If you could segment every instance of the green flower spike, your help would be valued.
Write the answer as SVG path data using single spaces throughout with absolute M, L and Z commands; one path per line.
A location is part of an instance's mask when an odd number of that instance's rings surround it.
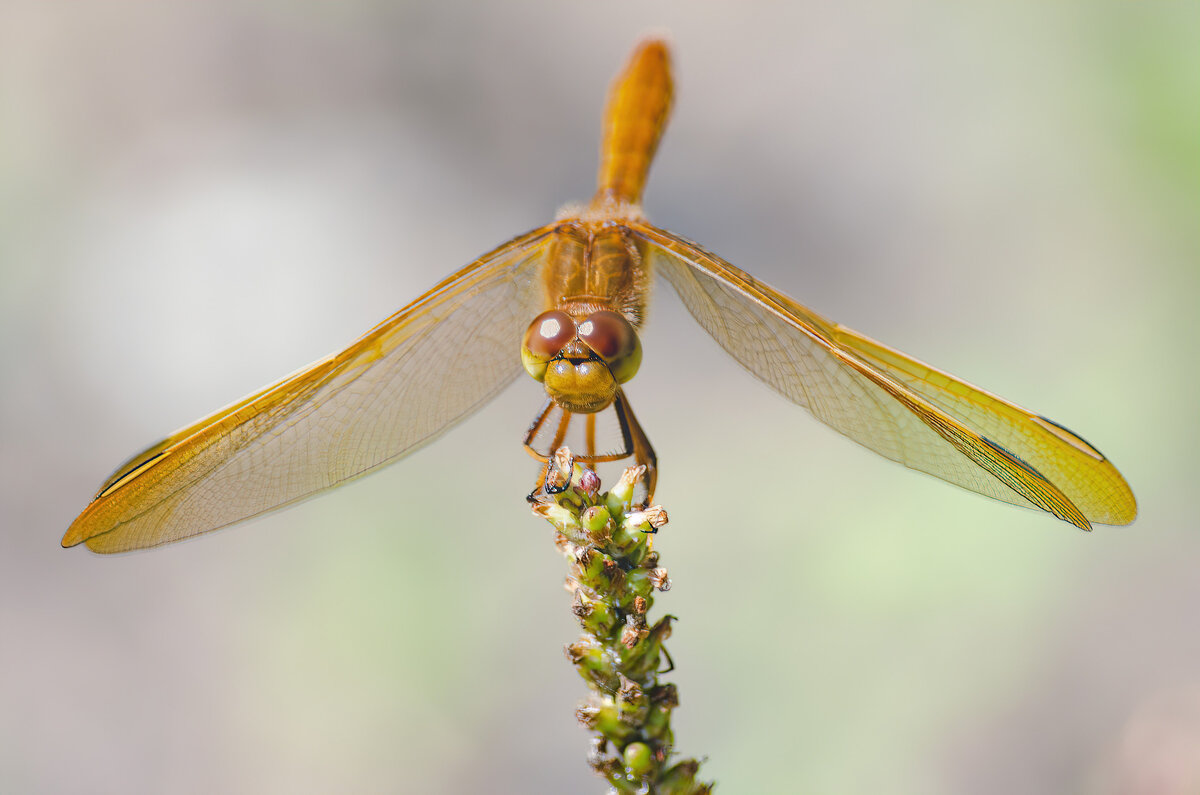
M 594 733 L 588 764 L 608 781 L 616 795 L 701 795 L 712 792 L 712 784 L 697 781 L 699 762 L 690 758 L 670 765 L 674 743 L 669 718 L 679 702 L 675 685 L 658 681 L 664 667 L 674 668 L 663 646 L 671 632 L 672 616 L 666 616 L 651 625 L 647 619 L 655 591 L 667 591 L 671 583 L 653 548 L 654 534 L 667 523 L 667 512 L 658 505 L 634 511 L 632 504 L 635 487 L 642 475 L 643 467 L 626 468 L 616 486 L 602 494 L 597 473 L 575 462 L 567 448 L 559 448 L 546 470 L 546 488 L 534 498 L 533 512 L 549 521 L 557 529 L 556 544 L 570 564 L 566 587 L 573 595 L 572 610 L 584 632 L 577 641 L 566 646 L 566 654 L 593 692 L 576 712 L 579 722 Z

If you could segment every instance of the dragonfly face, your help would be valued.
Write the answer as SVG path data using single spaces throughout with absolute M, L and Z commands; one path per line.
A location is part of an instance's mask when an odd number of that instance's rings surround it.
M 635 375 L 641 363 L 641 345 L 636 330 L 623 315 L 608 309 L 599 309 L 578 320 L 566 311 L 556 309 L 542 313 L 531 324 L 526 333 L 521 350 L 522 362 L 529 375 L 544 384 L 548 397 L 568 412 L 588 414 L 595 413 L 611 405 L 619 384 L 625 383 Z
M 622 390 L 641 364 L 640 329 L 653 275 L 667 280 L 701 327 L 756 377 L 839 432 L 885 457 L 1000 501 L 1043 510 L 1087 530 L 1092 522 L 1127 525 L 1136 515 L 1136 502 L 1121 474 L 1095 447 L 1064 427 L 831 321 L 698 246 L 646 221 L 640 208 L 641 193 L 673 100 L 667 43 L 652 39 L 641 43 L 611 90 L 606 113 L 597 193 L 589 205 L 565 211 L 556 222 L 516 237 L 457 272 L 342 350 L 175 433 L 120 465 L 64 535 L 63 546 L 82 544 L 104 553 L 165 544 L 231 524 L 309 497 L 411 453 L 486 403 L 519 374 L 514 355 L 517 345 L 525 372 L 544 384 L 548 399 L 526 437 L 526 448 L 543 462 L 557 448 L 573 415 L 585 424 L 584 459 L 593 463 L 631 458 L 644 466 L 647 501 L 656 486 L 656 457 Z M 595 416 L 609 406 L 616 412 L 623 449 L 606 455 L 595 448 Z M 544 428 L 551 428 L 550 449 L 533 449 Z M 457 362 L 454 379 L 437 364 L 449 358 Z

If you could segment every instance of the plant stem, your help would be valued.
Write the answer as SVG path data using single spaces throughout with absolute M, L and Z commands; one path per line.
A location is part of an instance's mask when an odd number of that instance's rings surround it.
M 572 610 L 584 631 L 580 639 L 566 647 L 566 654 L 593 691 L 577 711 L 578 720 L 595 734 L 588 763 L 611 784 L 613 793 L 647 795 L 699 795 L 712 792 L 712 784 L 696 781 L 700 762 L 690 758 L 672 763 L 673 739 L 669 718 L 679 702 L 675 685 L 658 681 L 663 657 L 674 668 L 662 645 L 671 633 L 672 616 L 664 616 L 651 625 L 647 619 L 655 591 L 666 591 L 671 583 L 653 548 L 654 535 L 668 520 L 661 505 L 635 509 L 632 504 L 635 487 L 645 468 L 627 468 L 611 491 L 599 494 L 600 480 L 594 471 L 574 462 L 567 447 L 558 450 L 548 468 L 547 485 L 533 499 L 533 513 L 549 520 L 557 531 L 556 544 L 570 563 L 566 586 L 573 594 Z

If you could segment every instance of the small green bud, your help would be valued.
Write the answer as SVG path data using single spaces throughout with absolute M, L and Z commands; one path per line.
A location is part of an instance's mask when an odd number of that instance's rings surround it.
M 645 554 L 638 551 L 639 546 L 645 546 L 645 535 L 635 530 L 631 530 L 627 522 L 614 523 L 610 543 L 615 553 L 624 557 L 636 557 L 640 559 Z
M 661 746 L 669 746 L 674 743 L 670 726 L 671 711 L 679 705 L 677 690 L 673 684 L 664 684 L 652 688 L 648 693 L 651 706 L 643 723 L 642 730 L 645 735 L 656 740 Z
M 581 584 L 601 594 L 605 594 L 617 591 L 623 586 L 626 575 L 617 562 L 610 556 L 593 548 L 586 548 L 580 550 L 576 557 L 578 567 L 577 578 Z
M 593 543 L 600 545 L 608 543 L 611 538 L 612 531 L 610 527 L 611 515 L 605 506 L 590 506 L 579 515 L 579 523 Z
M 637 482 L 644 474 L 646 469 L 643 464 L 636 467 L 625 468 L 617 483 L 608 493 L 608 506 L 615 515 L 623 507 L 631 504 L 635 486 Z
M 617 623 L 618 619 L 610 605 L 603 601 L 591 599 L 581 590 L 576 590 L 572 610 L 573 614 L 580 620 L 581 627 L 586 631 L 598 636 L 607 635 Z
M 643 734 L 667 746 L 674 744 L 670 727 L 671 709 L 656 705 L 652 705 L 647 711 L 642 727 Z
M 619 669 L 627 676 L 640 680 L 655 673 L 659 667 L 663 644 L 670 635 L 672 617 L 666 616 L 658 622 L 631 648 L 622 648 L 618 650 L 619 658 Z
M 561 532 L 568 535 L 571 530 L 578 530 L 580 526 L 578 518 L 574 512 L 552 501 L 538 501 L 533 504 L 532 509 L 534 515 L 542 517 L 552 524 Z
M 615 701 L 616 707 L 623 721 L 629 725 L 636 726 L 643 723 L 647 712 L 650 708 L 650 702 L 643 690 L 636 682 L 619 675 L 620 687 L 617 692 Z
M 613 661 L 605 649 L 590 639 L 585 637 L 565 647 L 566 656 L 577 668 L 582 677 L 608 693 L 619 687 L 618 675 L 615 670 Z
M 576 715 L 581 724 L 590 729 L 597 731 L 610 740 L 619 743 L 628 739 L 632 736 L 634 729 L 625 721 L 614 703 L 607 699 L 594 699 L 576 709 Z
M 660 506 L 651 506 L 643 510 L 630 512 L 626 515 L 623 523 L 630 532 L 655 533 L 668 522 L 667 512 Z
M 644 599 L 648 599 L 654 590 L 653 580 L 651 571 L 638 568 L 627 573 L 625 585 L 626 590 L 630 596 L 630 602 L 639 597 Z
M 633 775 L 639 777 L 646 775 L 651 770 L 653 763 L 653 753 L 649 746 L 641 742 L 633 742 L 625 747 L 623 754 L 624 763 L 628 771 Z

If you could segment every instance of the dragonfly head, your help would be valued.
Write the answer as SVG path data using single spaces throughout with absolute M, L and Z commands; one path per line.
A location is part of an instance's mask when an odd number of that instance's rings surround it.
M 532 378 L 544 384 L 548 396 L 567 411 L 575 413 L 596 413 L 611 404 L 619 385 L 631 379 L 639 368 L 642 355 L 640 341 L 631 323 L 622 314 L 609 310 L 597 310 L 578 322 L 563 310 L 551 310 L 536 316 L 526 332 L 521 349 L 523 365 Z

